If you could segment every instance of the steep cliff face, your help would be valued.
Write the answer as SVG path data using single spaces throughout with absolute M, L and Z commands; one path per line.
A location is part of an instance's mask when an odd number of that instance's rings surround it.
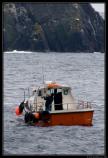
M 97 51 L 104 52 L 104 21 L 97 11 L 96 13 L 89 3 L 43 3 L 5 3 L 3 7 L 3 44 L 3 50 L 21 50 L 42 51 L 46 51 L 67 52 L 92 52 Z

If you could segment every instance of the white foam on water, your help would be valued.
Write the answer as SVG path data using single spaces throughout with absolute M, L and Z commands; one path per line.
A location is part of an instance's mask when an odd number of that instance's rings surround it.
M 92 52 L 95 54 L 101 54 L 101 52 Z
M 29 52 L 25 51 L 20 51 L 15 50 L 11 51 L 7 51 L 3 53 L 12 54 L 30 54 L 34 52 L 31 52 L 27 51 Z

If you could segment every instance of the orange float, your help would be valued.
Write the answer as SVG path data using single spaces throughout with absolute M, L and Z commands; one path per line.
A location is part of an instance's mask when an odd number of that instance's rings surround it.
M 16 115 L 21 115 L 23 113 L 21 112 L 20 111 L 19 105 L 18 107 L 16 107 L 15 111 Z

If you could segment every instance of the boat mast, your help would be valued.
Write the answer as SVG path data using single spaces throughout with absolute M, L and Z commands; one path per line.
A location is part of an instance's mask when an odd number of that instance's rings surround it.
M 30 91 L 28 87 L 28 97 L 30 97 Z
M 24 90 L 24 102 L 25 100 L 25 88 Z

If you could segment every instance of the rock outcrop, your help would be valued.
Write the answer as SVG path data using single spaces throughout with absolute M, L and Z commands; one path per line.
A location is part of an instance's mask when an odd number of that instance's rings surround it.
M 43 51 L 66 52 L 104 52 L 104 22 L 103 18 L 99 14 L 99 13 L 95 11 L 89 3 L 68 3 L 70 2 L 62 3 L 47 3 L 49 2 L 41 3 L 32 3 L 28 2 L 23 3 L 15 2 L 13 3 L 4 3 L 3 8 L 3 47 L 4 51 L 13 50 L 39 51 Z

